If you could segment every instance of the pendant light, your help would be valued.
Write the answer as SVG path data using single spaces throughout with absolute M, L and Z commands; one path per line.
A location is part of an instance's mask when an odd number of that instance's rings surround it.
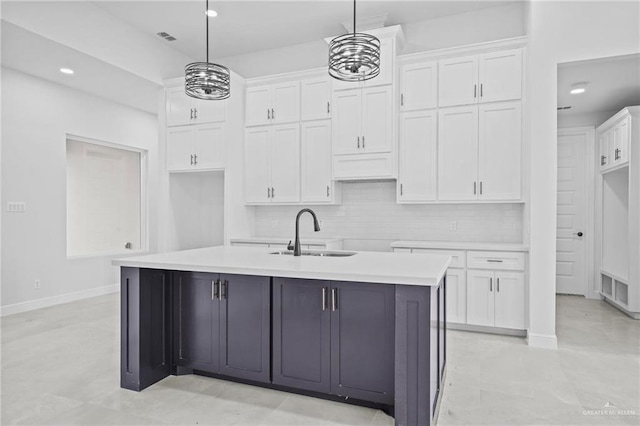
M 194 62 L 185 66 L 185 93 L 194 98 L 205 100 L 221 100 L 230 97 L 230 73 L 227 67 L 209 62 L 209 29 L 208 0 L 206 0 L 206 8 L 205 12 L 206 26 L 206 62 Z
M 378 75 L 380 71 L 380 42 L 377 37 L 367 34 L 356 32 L 356 0 L 354 0 L 353 27 L 353 32 L 336 37 L 329 43 L 329 74 L 334 78 L 344 81 L 360 81 L 372 79 Z

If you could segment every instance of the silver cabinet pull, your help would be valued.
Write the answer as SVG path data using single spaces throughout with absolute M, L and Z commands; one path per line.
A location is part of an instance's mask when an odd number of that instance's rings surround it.
M 218 280 L 212 280 L 212 300 L 215 300 L 219 298 L 220 281 Z
M 219 281 L 220 288 L 219 295 L 219 300 L 226 299 L 227 299 L 228 289 L 228 281 L 226 280 L 222 281 Z
M 483 95 L 483 85 L 481 82 L 480 87 L 480 96 L 482 99 Z
M 270 111 L 271 110 L 267 109 L 267 118 L 268 120 L 271 119 Z
M 357 140 L 357 147 L 360 148 L 360 138 L 358 135 Z
M 405 105 L 404 104 L 404 96 L 402 93 L 400 96 L 401 103 L 400 101 L 401 106 Z
M 497 284 L 496 289 L 497 287 L 497 292 L 501 291 L 499 289 L 499 285 L 500 281 L 499 278 L 496 278 Z
M 479 194 L 482 195 L 483 191 L 483 183 L 484 182 L 480 181 L 479 190 Z
M 365 148 L 365 136 L 362 136 L 362 148 Z
M 273 187 L 271 187 L 271 197 L 274 198 L 275 196 L 275 191 Z
M 494 291 L 493 290 L 492 281 L 493 283 L 493 278 L 490 278 L 490 292 Z
M 330 112 L 330 102 L 327 102 L 327 114 L 331 113 Z
M 271 197 L 270 193 L 270 189 L 268 186 L 267 191 L 267 195 L 269 199 Z
M 193 155 L 194 159 L 194 165 L 197 165 L 197 157 L 199 157 L 195 154 Z
M 477 183 L 475 182 L 474 182 L 473 186 L 474 190 L 473 188 L 473 194 L 476 195 L 477 191 L 476 192 L 476 187 Z
M 275 119 L 275 113 L 274 109 L 271 109 L 271 118 L 274 119 Z
M 324 287 L 322 289 L 322 311 L 325 311 L 327 308 L 327 289 L 328 288 Z
M 330 195 L 330 188 L 328 185 L 326 188 L 326 196 L 329 197 Z
M 194 108 L 194 119 L 197 119 L 198 117 L 197 112 L 197 108 Z
M 195 118 L 193 116 L 193 108 L 191 108 L 190 111 L 190 119 L 191 119 Z
M 477 84 L 474 84 L 474 100 L 477 96 Z
M 400 184 L 400 194 L 402 197 L 403 193 L 403 184 Z
M 336 311 L 337 309 L 337 290 L 336 288 L 332 288 L 331 290 L 332 302 L 332 311 Z
M 193 165 L 193 154 L 191 154 L 190 157 L 190 165 Z
M 601 163 L 599 164 L 604 165 L 606 164 L 606 161 L 607 157 L 603 155 L 601 155 Z
M 617 160 L 621 158 L 620 154 L 621 150 L 617 148 L 615 149 L 614 160 Z
M 494 263 L 502 263 L 503 261 L 504 260 L 496 259 L 487 259 L 487 262 Z

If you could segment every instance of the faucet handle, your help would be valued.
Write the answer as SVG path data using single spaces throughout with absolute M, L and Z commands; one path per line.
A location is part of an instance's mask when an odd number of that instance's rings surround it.
M 290 240 L 287 246 L 287 250 L 292 251 L 294 250 L 294 246 L 292 245 L 292 241 Z

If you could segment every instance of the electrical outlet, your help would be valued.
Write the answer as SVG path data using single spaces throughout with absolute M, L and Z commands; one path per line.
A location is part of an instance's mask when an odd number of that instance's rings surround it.
M 36 290 L 40 289 L 41 285 L 41 283 L 39 279 L 36 279 L 34 282 L 34 287 Z
M 457 231 L 457 221 L 450 221 L 450 228 L 449 226 L 450 231 Z

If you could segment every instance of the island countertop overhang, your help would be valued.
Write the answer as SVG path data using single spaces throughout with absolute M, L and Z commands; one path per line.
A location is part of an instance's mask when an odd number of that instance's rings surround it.
M 217 273 L 221 273 L 341 281 L 347 281 L 420 286 L 437 286 L 446 273 L 451 257 L 444 255 L 414 254 L 382 252 L 360 252 L 348 257 L 326 257 L 304 256 L 297 257 L 271 254 L 275 250 L 256 247 L 217 246 L 204 248 L 123 258 L 113 260 L 113 265 L 124 267 Z

